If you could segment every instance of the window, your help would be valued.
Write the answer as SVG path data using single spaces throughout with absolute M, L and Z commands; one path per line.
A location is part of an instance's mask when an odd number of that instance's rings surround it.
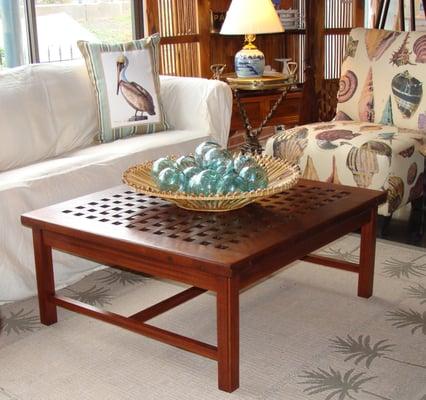
M 28 55 L 27 34 L 25 20 L 24 0 L 16 0 L 12 1 L 8 0 L 0 0 L 0 68 L 13 67 L 28 63 Z
M 81 56 L 76 44 L 78 40 L 117 42 L 132 40 L 132 13 L 131 0 L 35 0 L 35 7 L 39 56 L 40 62 L 60 61 L 80 58 Z
M 142 13 L 143 0 L 0 0 L 0 68 L 13 67 L 31 62 L 44 62 L 63 61 L 82 57 L 75 43 L 79 40 L 113 42 L 128 41 L 135 37 L 140 37 L 143 30 Z

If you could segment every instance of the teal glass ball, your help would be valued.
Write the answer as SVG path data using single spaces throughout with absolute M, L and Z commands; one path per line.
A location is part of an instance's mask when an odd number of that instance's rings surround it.
M 252 166 L 257 165 L 257 164 L 256 160 L 249 155 L 247 155 L 239 154 L 239 155 L 235 157 L 233 163 L 234 169 L 238 174 L 244 166 Z
M 216 194 L 217 184 L 220 176 L 215 171 L 209 170 L 204 170 L 191 178 L 188 186 L 190 193 L 201 195 L 202 194 L 207 196 L 208 195 Z
M 183 187 L 183 191 L 189 193 L 189 183 L 192 177 L 202 172 L 202 169 L 200 167 L 194 166 L 193 167 L 189 167 L 183 170 L 184 182 Z
M 166 157 L 162 157 L 153 162 L 153 166 L 152 164 L 151 174 L 155 181 L 157 181 L 159 176 L 160 172 L 166 168 L 174 168 L 174 162 L 170 159 Z
M 226 194 L 230 193 L 241 192 L 242 191 L 240 186 L 241 180 L 235 173 L 231 172 L 231 173 L 226 174 L 219 179 L 217 186 L 217 193 L 220 194 Z
M 232 161 L 232 155 L 226 150 L 219 148 L 212 148 L 205 153 L 203 158 L 202 163 L 203 168 L 209 168 L 207 169 L 217 170 L 220 168 L 226 168 L 226 165 Z
M 264 168 L 258 165 L 253 166 L 246 166 L 241 169 L 239 176 L 246 182 L 248 191 L 266 188 L 268 183 L 268 177 L 266 172 Z
M 182 156 L 178 158 L 177 158 L 175 162 L 175 168 L 179 169 L 183 171 L 187 168 L 197 166 L 197 163 L 194 157 L 192 156 Z
M 203 163 L 204 156 L 210 149 L 215 148 L 219 148 L 220 150 L 220 146 L 218 143 L 211 141 L 205 141 L 197 146 L 194 153 L 194 157 L 197 163 L 201 166 Z
M 180 171 L 173 168 L 165 168 L 159 173 L 158 178 L 158 185 L 161 191 L 168 191 L 175 192 L 181 190 L 183 181 L 185 180 L 184 174 Z

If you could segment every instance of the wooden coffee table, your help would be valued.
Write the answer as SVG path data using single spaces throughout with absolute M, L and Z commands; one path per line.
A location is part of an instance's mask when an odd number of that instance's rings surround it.
M 367 298 L 372 295 L 375 251 L 376 214 L 378 205 L 386 200 L 386 193 L 305 180 L 301 180 L 297 186 L 285 192 L 229 213 L 205 213 L 186 211 L 160 199 L 135 193 L 126 186 L 120 186 L 31 212 L 22 216 L 22 223 L 32 228 L 41 323 L 48 325 L 57 322 L 57 305 L 113 324 L 214 360 L 218 361 L 218 385 L 221 390 L 232 392 L 239 387 L 239 291 L 298 259 L 358 273 L 358 296 Z M 181 293 L 128 317 L 105 311 L 55 293 L 52 259 L 52 248 L 97 261 L 107 265 L 120 267 L 193 285 Z M 146 321 L 209 290 L 217 293 L 217 347 L 150 325 Z M 310 254 L 328 243 L 360 228 L 361 232 L 360 263 L 357 264 Z

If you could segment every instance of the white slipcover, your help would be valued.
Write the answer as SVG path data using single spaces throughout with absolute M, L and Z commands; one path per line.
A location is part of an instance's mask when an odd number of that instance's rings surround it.
M 28 164 L 32 149 L 39 154 L 44 142 L 47 156 L 41 155 L 44 160 L 0 173 L 0 302 L 17 300 L 34 295 L 36 291 L 31 231 L 20 224 L 20 216 L 28 211 L 120 184 L 122 172 L 128 167 L 145 160 L 154 159 L 164 155 L 190 153 L 198 143 L 211 137 L 223 145 L 227 144 L 232 106 L 232 95 L 228 86 L 221 82 L 195 78 L 162 77 L 161 95 L 167 119 L 174 129 L 169 131 L 129 138 L 105 144 L 92 144 L 96 134 L 96 111 L 91 91 L 81 84 L 75 85 L 73 96 L 66 98 L 52 97 L 49 93 L 63 93 L 63 88 L 53 87 L 46 91 L 46 85 L 69 87 L 69 80 L 51 79 L 49 72 L 59 78 L 62 68 L 65 76 L 69 74 L 84 75 L 84 65 L 80 62 L 63 65 L 41 65 L 22 67 L 0 75 L 0 100 L 5 92 L 9 93 L 13 85 L 21 98 L 27 102 L 26 115 L 20 120 L 15 116 L 15 123 L 3 121 L 8 116 L 0 109 L 0 130 L 3 140 L 15 140 L 15 144 L 8 143 L 9 149 L 21 149 L 16 157 L 22 156 L 21 162 Z M 69 284 L 95 268 L 96 264 L 59 252 L 54 252 L 55 278 L 58 287 Z M 73 150 L 62 153 L 51 159 L 52 151 L 58 151 L 59 143 L 67 143 L 63 150 L 74 146 Z M 37 76 L 40 81 L 26 86 L 27 76 Z M 53 109 L 62 113 L 62 117 L 50 114 Z M 64 135 L 63 140 L 54 140 L 55 135 Z M 75 96 L 81 100 L 81 106 L 77 106 Z M 39 106 L 40 95 L 43 99 L 43 107 Z M 14 100 L 13 104 L 17 107 L 20 103 Z M 9 107 L 7 113 L 16 112 Z M 50 132 L 45 137 L 44 130 Z M 0 149 L 1 159 L 4 153 Z

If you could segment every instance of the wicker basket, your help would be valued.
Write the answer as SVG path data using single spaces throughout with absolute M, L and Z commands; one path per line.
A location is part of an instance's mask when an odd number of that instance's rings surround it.
M 296 184 L 300 175 L 299 167 L 289 163 L 286 161 L 268 156 L 254 156 L 257 162 L 266 169 L 269 180 L 268 188 L 247 192 L 234 193 L 223 195 L 208 195 L 210 196 L 188 194 L 181 192 L 167 192 L 159 190 L 151 176 L 152 161 L 150 161 L 131 167 L 124 172 L 122 181 L 138 192 L 166 199 L 185 209 L 197 211 L 223 212 L 240 208 L 250 203 L 265 197 L 281 192 L 290 188 Z

